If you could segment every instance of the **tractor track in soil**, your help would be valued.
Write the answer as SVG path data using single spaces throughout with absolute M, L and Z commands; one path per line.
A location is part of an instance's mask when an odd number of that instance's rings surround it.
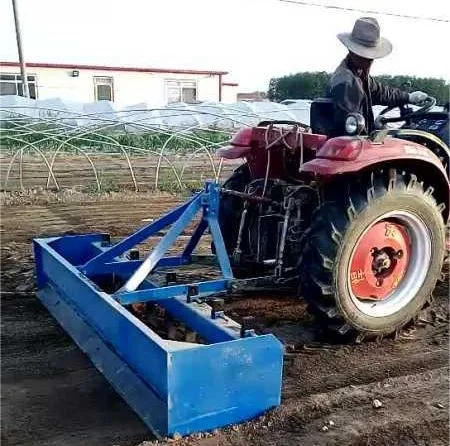
M 287 445 L 445 445 L 449 444 L 448 279 L 436 289 L 430 320 L 404 331 L 398 340 L 388 339 L 356 345 L 339 345 L 322 336 L 306 311 L 303 303 L 293 296 L 253 295 L 231 299 L 226 308 L 228 314 L 237 319 L 246 314 L 255 315 L 259 331 L 273 331 L 288 347 L 285 359 L 282 405 L 259 419 L 212 433 L 194 436 L 179 440 L 175 444 L 202 446 Z M 16 198 L 5 200 L 2 210 L 1 280 L 2 352 L 2 445 L 30 445 L 149 446 L 155 442 L 143 424 L 63 331 L 34 296 L 34 278 L 31 239 L 39 235 L 60 234 L 67 231 L 82 232 L 109 232 L 114 236 L 124 236 L 143 224 L 143 220 L 157 217 L 184 199 L 166 194 L 147 194 L 117 193 L 99 199 L 75 195 L 62 200 L 51 197 Z M 382 407 L 374 409 L 373 399 L 382 401 Z

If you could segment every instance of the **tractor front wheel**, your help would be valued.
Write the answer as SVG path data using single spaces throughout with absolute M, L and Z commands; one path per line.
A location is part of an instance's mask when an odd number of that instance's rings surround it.
M 317 211 L 306 239 L 302 257 L 299 263 L 300 291 L 314 313 L 331 328 L 342 334 L 352 331 L 358 333 L 359 337 L 379 337 L 396 331 L 413 319 L 429 300 L 440 274 L 445 250 L 445 227 L 440 208 L 435 201 L 432 188 L 425 190 L 422 183 L 413 175 L 391 170 L 386 173 L 380 172 L 364 179 L 351 178 L 347 184 L 337 187 Z

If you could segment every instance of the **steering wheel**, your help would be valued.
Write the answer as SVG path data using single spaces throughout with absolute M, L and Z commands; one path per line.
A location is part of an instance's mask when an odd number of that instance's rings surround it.
M 412 109 L 404 105 L 400 106 L 389 106 L 383 109 L 379 114 L 376 119 L 376 126 L 383 127 L 386 123 L 390 123 L 403 121 L 407 121 L 414 117 L 418 116 L 429 111 L 436 103 L 436 99 L 429 96 L 423 103 L 422 107 L 415 111 L 412 111 Z M 400 115 L 395 117 L 383 117 L 386 113 L 398 107 L 400 111 Z

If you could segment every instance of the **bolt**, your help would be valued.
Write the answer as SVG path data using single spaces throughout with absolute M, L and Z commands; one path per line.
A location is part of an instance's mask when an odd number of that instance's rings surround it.
M 255 324 L 255 318 L 252 316 L 246 316 L 242 318 L 242 320 L 240 334 L 241 337 L 246 337 L 247 331 L 253 329 Z
M 192 301 L 192 297 L 198 295 L 199 293 L 198 286 L 194 285 L 188 285 L 187 288 L 187 303 L 191 303 Z
M 210 306 L 212 307 L 214 311 L 223 311 L 224 307 L 224 299 L 219 298 L 215 298 L 210 301 Z
M 177 279 L 177 276 L 175 272 L 169 272 L 167 273 L 166 274 L 166 285 L 168 285 L 170 283 L 176 283 Z
M 209 303 L 211 307 L 211 318 L 214 319 L 223 316 L 224 304 L 224 299 L 217 298 L 213 299 L 209 302 Z
M 377 279 L 376 284 L 377 287 L 381 287 L 383 283 L 383 279 L 382 278 L 378 278 L 380 279 Z
M 139 260 L 139 250 L 135 249 L 133 249 L 129 251 L 129 259 L 132 260 Z
M 403 252 L 402 250 L 398 250 L 395 255 L 396 258 L 401 259 L 403 256 Z

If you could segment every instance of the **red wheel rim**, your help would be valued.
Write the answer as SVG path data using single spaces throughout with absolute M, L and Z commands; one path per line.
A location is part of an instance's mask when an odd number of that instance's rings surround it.
M 360 238 L 353 252 L 349 272 L 349 281 L 353 295 L 360 300 L 385 300 L 396 289 L 407 271 L 410 253 L 411 240 L 405 227 L 393 221 L 384 220 L 376 223 L 367 230 Z

